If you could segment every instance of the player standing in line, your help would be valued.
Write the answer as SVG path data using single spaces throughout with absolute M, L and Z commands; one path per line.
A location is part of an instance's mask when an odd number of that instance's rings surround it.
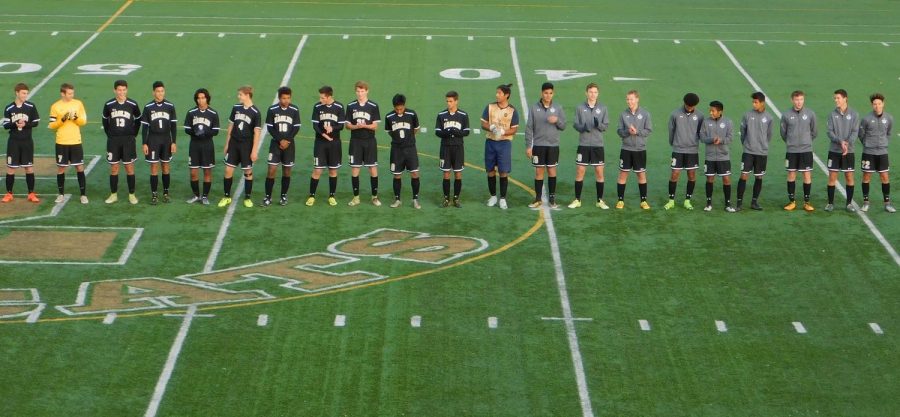
M 704 211 L 712 211 L 712 199 L 715 177 L 720 175 L 723 185 L 723 192 L 725 199 L 725 212 L 736 212 L 731 205 L 731 182 L 730 178 L 731 172 L 730 151 L 729 147 L 733 139 L 733 124 L 731 120 L 723 115 L 724 105 L 718 101 L 712 101 L 709 105 L 710 118 L 705 119 L 701 127 L 699 138 L 706 146 L 705 170 L 706 182 L 706 204 Z
M 668 187 L 669 200 L 664 206 L 665 211 L 675 207 L 675 196 L 678 180 L 682 170 L 687 171 L 688 179 L 686 187 L 685 199 L 683 205 L 685 209 L 693 210 L 691 199 L 696 183 L 696 172 L 699 167 L 699 131 L 703 123 L 703 115 L 695 111 L 700 99 L 695 93 L 687 93 L 683 98 L 683 105 L 671 113 L 668 124 L 669 142 L 673 149 L 671 159 L 671 175 Z
M 515 107 L 509 103 L 511 92 L 511 84 L 505 84 L 497 87 L 495 95 L 496 101 L 486 106 L 481 117 L 481 128 L 487 132 L 486 137 L 484 157 L 487 174 L 489 192 L 491 196 L 486 205 L 492 207 L 499 204 L 500 208 L 506 210 L 508 206 L 506 198 L 508 187 L 508 177 L 511 170 L 512 147 L 511 142 L 518 129 L 519 116 Z M 497 198 L 497 179 L 499 174 L 500 198 Z
M 49 128 L 56 131 L 56 147 L 57 181 L 58 195 L 54 203 L 60 203 L 64 201 L 65 172 L 67 167 L 72 166 L 76 169 L 80 193 L 80 202 L 88 205 L 88 199 L 86 195 L 86 179 L 84 171 L 84 154 L 80 127 L 87 123 L 87 116 L 82 102 L 74 97 L 74 86 L 68 83 L 63 83 L 60 88 L 61 99 L 54 103 L 50 109 L 50 119 Z
M 142 116 L 142 133 L 143 151 L 146 160 L 150 165 L 151 205 L 155 205 L 159 202 L 158 193 L 158 176 L 160 165 L 162 165 L 163 202 L 169 203 L 170 167 L 170 162 L 177 149 L 176 143 L 177 121 L 175 106 L 165 98 L 165 87 L 162 81 L 157 81 L 152 84 L 154 100 L 145 105 Z
M 190 137 L 189 152 L 190 181 L 193 195 L 186 203 L 195 203 L 199 201 L 203 205 L 209 205 L 208 195 L 211 188 L 212 176 L 212 170 L 215 165 L 215 155 L 213 137 L 218 135 L 220 128 L 220 122 L 218 113 L 210 107 L 211 96 L 208 90 L 203 87 L 194 92 L 194 100 L 196 107 L 190 110 L 185 118 L 184 129 Z M 201 195 L 199 181 L 199 169 L 203 169 L 203 186 Z
M 396 94 L 391 101 L 394 109 L 385 116 L 385 129 L 391 137 L 391 146 L 390 169 L 393 175 L 393 188 L 395 200 L 390 207 L 397 208 L 401 205 L 400 197 L 402 184 L 401 177 L 404 170 L 410 172 L 413 198 L 413 206 L 416 210 L 421 208 L 418 198 L 420 186 L 419 173 L 419 163 L 416 145 L 415 136 L 420 127 L 417 115 L 413 110 L 406 108 L 406 97 L 402 94 Z
M 869 96 L 873 111 L 866 115 L 860 122 L 859 138 L 864 147 L 861 162 L 861 167 L 863 172 L 862 187 L 864 202 L 861 208 L 865 213 L 869 207 L 869 184 L 873 173 L 877 172 L 881 179 L 885 211 L 892 213 L 897 212 L 890 200 L 890 193 L 889 172 L 890 166 L 888 154 L 888 147 L 892 132 L 893 118 L 890 114 L 884 112 L 884 96 L 878 92 Z
M 135 101 L 127 97 L 128 85 L 125 80 L 118 80 L 114 82 L 115 97 L 106 103 L 102 111 L 102 122 L 104 131 L 107 137 L 107 161 L 110 165 L 110 174 L 109 181 L 111 194 L 105 201 L 108 205 L 118 201 L 117 195 L 120 165 L 125 167 L 128 190 L 128 199 L 131 204 L 137 204 L 138 200 L 135 194 L 135 180 L 134 163 L 137 158 L 135 139 L 140 129 L 141 123 L 141 109 Z
M 313 154 L 313 168 L 310 181 L 309 196 L 305 204 L 311 207 L 315 202 L 315 194 L 322 171 L 327 168 L 329 177 L 329 192 L 328 205 L 336 206 L 335 192 L 337 188 L 338 170 L 342 164 L 342 147 L 340 137 L 340 132 L 346 123 L 344 106 L 333 98 L 333 89 L 329 86 L 324 86 L 319 89 L 319 102 L 314 105 L 311 118 L 315 135 Z
M 299 132 L 301 125 L 301 117 L 298 107 L 291 103 L 292 91 L 289 87 L 284 86 L 279 88 L 277 92 L 279 102 L 267 109 L 266 123 L 267 129 L 272 139 L 269 148 L 267 177 L 265 183 L 265 197 L 261 205 L 268 207 L 271 203 L 271 196 L 273 191 L 276 171 L 279 163 L 282 167 L 280 203 L 283 207 L 288 201 L 287 197 L 291 179 L 291 172 L 295 162 L 295 137 Z
M 239 102 L 232 107 L 226 134 L 227 140 L 223 152 L 225 153 L 224 196 L 218 203 L 218 207 L 225 207 L 232 203 L 231 194 L 234 168 L 240 165 L 244 176 L 244 206 L 248 208 L 253 207 L 251 196 L 253 181 L 253 163 L 258 159 L 258 148 L 262 126 L 260 110 L 252 103 L 253 88 L 249 86 L 243 86 L 238 89 L 237 97 Z
M 569 204 L 568 208 L 576 208 L 581 207 L 581 200 L 583 185 L 583 179 L 588 165 L 594 167 L 596 181 L 595 183 L 597 199 L 596 206 L 604 210 L 610 207 L 603 201 L 605 153 L 604 149 L 603 134 L 607 129 L 609 124 L 608 111 L 607 107 L 598 102 L 599 88 L 596 83 L 589 83 L 586 88 L 587 101 L 577 106 L 574 125 L 575 130 L 579 132 L 579 144 L 576 156 L 575 199 Z
M 846 191 L 846 210 L 852 212 L 856 210 L 853 205 L 855 161 L 854 146 L 858 135 L 859 125 L 859 114 L 848 106 L 846 89 L 839 89 L 834 92 L 834 100 L 836 107 L 832 112 L 827 122 L 827 134 L 830 140 L 830 146 L 827 165 L 829 176 L 827 188 L 828 203 L 824 209 L 827 213 L 833 211 L 836 186 L 839 172 L 843 172 L 845 177 Z
M 758 202 L 767 165 L 768 148 L 772 138 L 773 118 L 771 114 L 766 111 L 766 96 L 761 92 L 755 92 L 751 95 L 752 103 L 752 109 L 744 114 L 740 125 L 742 148 L 741 174 L 737 189 L 737 202 L 736 211 L 741 211 L 743 199 L 749 174 L 753 173 L 755 180 L 753 185 L 751 205 L 752 210 L 763 210 Z
M 801 172 L 803 176 L 803 194 L 804 202 L 803 209 L 808 212 L 815 211 L 810 202 L 813 158 L 812 143 L 817 136 L 816 114 L 804 106 L 805 95 L 800 89 L 791 93 L 793 108 L 782 116 L 780 133 L 787 146 L 785 161 L 787 172 L 787 188 L 789 203 L 783 207 L 789 212 L 796 208 L 795 195 L 797 171 Z
M 360 204 L 359 193 L 360 186 L 359 175 L 361 167 L 365 166 L 369 171 L 372 196 L 371 200 L 373 205 L 380 207 L 381 203 L 378 197 L 378 173 L 376 131 L 381 118 L 378 104 L 368 99 L 369 84 L 364 81 L 357 81 L 355 85 L 355 91 L 357 99 L 348 104 L 346 112 L 346 127 L 350 130 L 349 153 L 352 180 L 353 198 L 348 204 L 354 206 Z
M 649 136 L 652 132 L 652 124 L 650 114 L 647 110 L 639 106 L 639 92 L 631 89 L 626 96 L 627 108 L 620 114 L 617 132 L 623 142 L 620 154 L 619 166 L 620 170 L 617 183 L 617 192 L 618 200 L 616 204 L 616 209 L 623 209 L 626 184 L 629 172 L 634 172 L 637 178 L 641 203 L 640 207 L 645 210 L 649 210 L 650 206 L 647 200 L 646 155 L 646 143 Z
M 15 100 L 5 108 L 2 122 L 3 128 L 9 130 L 9 138 L 7 144 L 7 154 L 6 193 L 2 200 L 3 204 L 14 200 L 13 191 L 16 169 L 21 168 L 25 171 L 26 184 L 28 191 L 27 200 L 34 203 L 40 203 L 39 199 L 34 192 L 35 178 L 33 165 L 34 157 L 34 143 L 31 129 L 38 126 L 40 119 L 35 104 L 27 100 L 29 92 L 28 86 L 22 82 L 14 86 Z
M 558 208 L 555 197 L 556 185 L 556 176 L 559 157 L 560 132 L 566 128 L 563 107 L 557 103 L 553 102 L 554 90 L 553 84 L 549 82 L 544 82 L 541 88 L 541 99 L 531 108 L 526 125 L 525 136 L 526 156 L 531 160 L 535 170 L 535 200 L 528 206 L 534 209 L 539 208 L 542 204 L 543 179 L 545 170 L 548 175 L 548 197 L 549 207 L 553 209 Z
M 464 168 L 464 137 L 470 135 L 469 118 L 467 113 L 458 108 L 458 92 L 450 91 L 444 95 L 447 108 L 438 114 L 436 119 L 435 130 L 436 135 L 441 138 L 440 153 L 440 168 L 443 173 L 442 185 L 444 196 L 441 206 L 447 208 L 450 204 L 450 182 L 451 170 L 455 176 L 453 186 L 453 198 L 452 203 L 454 207 L 461 208 L 460 199 L 462 184 L 462 172 Z

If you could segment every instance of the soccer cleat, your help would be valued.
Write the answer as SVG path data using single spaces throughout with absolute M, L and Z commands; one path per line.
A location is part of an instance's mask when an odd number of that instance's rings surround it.
M 81 195 L 80 198 L 80 203 L 83 204 L 88 204 L 89 202 L 88 197 L 85 195 Z
M 797 205 L 795 201 L 792 201 L 788 203 L 788 204 L 784 206 L 784 210 L 788 211 L 792 211 L 795 210 Z
M 330 206 L 336 206 L 337 204 L 337 202 L 335 198 L 336 197 L 330 196 L 327 201 Z
M 442 201 L 441 206 L 443 208 L 449 207 L 450 203 L 450 202 L 449 198 L 445 196 Z
M 138 200 L 135 194 L 132 193 L 128 195 L 128 197 L 129 203 L 133 205 L 138 204 Z
M 856 209 L 853 204 L 849 204 L 846 206 L 846 210 L 851 213 L 856 212 Z
M 713 205 L 707 204 L 704 208 L 703 210 L 707 212 L 708 212 L 712 211 L 713 207 L 711 206 Z
M 402 204 L 401 200 L 397 199 L 395 199 L 393 203 L 389 206 L 392 208 L 399 208 Z
M 200 196 L 195 195 L 190 198 L 191 199 L 186 200 L 187 205 L 188 204 L 192 204 L 197 203 L 201 200 Z
M 356 206 L 360 204 L 360 201 L 359 196 L 353 196 L 353 198 L 348 202 L 348 206 L 352 206 L 350 207 Z
M 499 201 L 499 208 L 503 210 L 506 210 L 508 207 L 507 200 L 504 198 L 500 198 Z
M 549 201 L 549 206 L 550 208 L 555 210 L 559 208 L 558 204 L 556 203 L 555 198 L 550 198 Z
M 453 202 L 453 206 L 456 208 L 461 208 L 461 205 L 459 197 L 454 197 Z
M 574 199 L 568 206 L 568 208 L 574 209 L 576 208 L 580 208 L 582 205 L 581 201 L 577 199 Z
M 62 203 L 65 201 L 65 197 L 63 194 L 59 194 L 54 201 L 56 203 Z
M 4 197 L 0 201 L 4 202 L 2 203 L 7 203 L 13 201 L 14 197 L 12 193 L 8 192 L 7 192 Z
M 867 212 L 869 209 L 870 205 L 869 201 L 864 201 L 863 204 L 860 209 L 863 212 Z
M 315 203 L 315 197 L 313 196 L 309 196 L 305 203 L 306 206 L 313 206 Z
M 642 201 L 640 204 L 640 208 L 641 208 L 644 210 L 648 210 L 651 208 L 648 202 L 646 201 Z
M 209 200 L 207 196 L 202 196 L 201 199 L 201 204 L 205 206 L 210 205 L 210 204 Z
M 245 198 L 243 202 L 243 205 L 247 208 L 252 208 L 254 205 L 251 199 L 249 198 Z
M 683 207 L 688 210 L 693 210 L 693 208 L 692 204 L 690 200 L 684 200 Z
M 828 212 L 832 212 L 834 210 L 834 206 L 832 203 L 828 203 L 824 208 L 824 211 Z
M 493 195 L 492 195 L 487 202 L 487 206 L 489 207 L 493 207 L 497 205 L 498 204 L 498 200 L 497 196 Z
M 152 193 L 150 204 L 153 205 L 157 205 L 158 203 L 158 194 L 154 192 L 155 193 Z
M 541 207 L 542 203 L 540 200 L 536 200 L 534 201 L 528 205 L 529 208 L 536 209 Z
M 169 203 L 170 201 L 170 197 L 168 193 L 164 193 L 163 196 L 163 202 L 165 203 Z
M 41 201 L 40 200 L 33 191 L 27 194 L 27 201 L 35 203 L 39 203 Z
M 886 212 L 891 213 L 895 213 L 896 211 L 895 207 L 893 206 L 891 202 L 887 202 L 884 207 Z
M 812 204 L 808 202 L 804 202 L 803 209 L 807 212 L 811 212 L 815 211 L 815 209 L 812 205 Z
M 106 204 L 112 204 L 117 202 L 118 200 L 117 194 L 113 193 L 114 194 L 110 194 L 110 195 L 105 201 Z
M 229 206 L 232 202 L 232 198 L 230 197 L 224 197 L 218 202 L 217 206 L 221 208 L 223 208 Z
M 625 205 L 624 201 L 622 200 L 618 200 L 615 206 L 616 209 L 624 209 Z
M 726 206 L 725 209 L 725 211 L 731 213 L 735 213 L 737 210 L 734 208 L 730 206 Z
M 758 202 L 754 200 L 754 201 L 751 202 L 751 209 L 757 211 L 762 211 L 763 209 L 758 203 Z
M 284 206 L 286 206 L 288 203 L 288 199 L 286 195 L 282 195 L 280 198 L 279 205 Z
M 269 207 L 271 204 L 271 198 L 267 197 L 263 199 L 261 203 L 261 206 L 265 207 Z
M 671 199 L 664 205 L 664 209 L 667 210 L 669 210 L 675 207 L 675 200 Z
M 372 204 L 377 207 L 380 207 L 382 204 L 377 196 L 373 196 L 371 200 Z
M 418 199 L 413 199 L 413 207 L 416 209 L 421 209 L 421 206 Z
M 596 207 L 597 207 L 603 210 L 608 210 L 609 208 L 609 206 L 601 199 L 596 202 Z

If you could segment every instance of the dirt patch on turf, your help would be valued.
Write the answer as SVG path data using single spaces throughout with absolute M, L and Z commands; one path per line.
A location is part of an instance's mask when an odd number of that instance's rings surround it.
M 27 230 L 15 230 L 0 239 L 0 258 L 7 260 L 83 261 L 100 261 L 118 235 L 114 232 L 78 231 L 49 231 Z
M 17 196 L 16 199 L 8 203 L 0 203 L 0 219 L 4 219 L 22 217 L 33 215 L 37 212 L 42 204 L 44 204 L 44 198 L 41 203 L 37 204 L 27 201 L 24 196 Z
M 31 299 L 32 295 L 31 291 L 25 290 L 14 289 L 10 290 L 0 290 L 0 302 L 13 302 L 32 301 Z
M 34 156 L 34 171 L 36 176 L 43 177 L 55 177 L 57 173 L 57 168 L 56 161 L 53 156 Z

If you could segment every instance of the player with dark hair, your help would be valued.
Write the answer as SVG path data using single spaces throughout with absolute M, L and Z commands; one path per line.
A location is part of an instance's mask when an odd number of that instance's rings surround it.
M 244 176 L 244 206 L 248 208 L 253 207 L 251 196 L 253 181 L 253 163 L 258 159 L 258 148 L 262 127 L 261 115 L 259 110 L 253 103 L 253 89 L 249 86 L 243 86 L 238 89 L 237 97 L 240 103 L 235 104 L 232 108 L 227 129 L 227 138 L 226 145 L 223 151 L 225 153 L 224 196 L 218 203 L 218 207 L 225 207 L 232 203 L 231 194 L 234 168 L 240 166 Z
M 391 99 L 394 110 L 385 115 L 385 129 L 391 137 L 391 146 L 390 169 L 394 177 L 393 182 L 393 188 L 395 200 L 390 207 L 395 208 L 400 207 L 401 203 L 400 197 L 402 185 L 401 178 L 403 171 L 410 172 L 413 198 L 413 206 L 416 210 L 421 208 L 418 198 L 420 186 L 419 173 L 419 164 L 415 136 L 420 127 L 417 115 L 413 110 L 406 108 L 406 97 L 402 94 L 397 94 Z
M 884 105 L 885 97 L 879 93 L 875 93 L 870 96 L 870 100 L 873 111 L 866 115 L 861 121 L 858 135 L 863 147 L 861 166 L 863 172 L 862 183 L 862 189 L 864 200 L 861 210 L 865 212 L 869 210 L 869 186 L 872 174 L 877 172 L 881 180 L 885 211 L 892 213 L 896 212 L 890 198 L 890 179 L 889 174 L 890 164 L 888 154 L 888 145 L 892 135 L 893 117 L 884 111 Z
M 836 186 L 839 172 L 844 172 L 846 195 L 846 209 L 851 212 L 855 211 L 853 204 L 855 160 L 854 147 L 860 126 L 858 113 L 848 106 L 847 99 L 848 95 L 846 90 L 839 89 L 834 92 L 833 98 L 836 106 L 827 121 L 827 134 L 830 141 L 827 166 L 829 178 L 827 188 L 828 202 L 824 209 L 827 213 L 833 211 Z
M 203 87 L 194 92 L 194 101 L 197 106 L 188 111 L 184 124 L 185 132 L 190 136 L 189 155 L 190 182 L 193 195 L 186 203 L 195 203 L 199 201 L 202 205 L 209 205 L 208 195 L 211 188 L 212 176 L 212 170 L 215 165 L 215 154 L 213 137 L 218 135 L 220 128 L 220 122 L 218 113 L 210 107 L 211 96 L 208 90 Z M 203 186 L 201 195 L 199 180 L 199 169 L 203 169 Z
M 512 149 L 511 142 L 518 129 L 519 119 L 518 111 L 509 101 L 511 93 L 511 84 L 504 84 L 497 87 L 495 95 L 496 101 L 487 105 L 482 113 L 481 126 L 486 132 L 485 150 L 484 154 L 490 198 L 486 204 L 490 207 L 497 205 L 502 209 L 508 209 L 506 197 L 508 186 L 508 176 L 511 171 Z M 499 173 L 500 199 L 497 198 L 497 177 Z
M 381 118 L 378 104 L 368 99 L 369 85 L 364 81 L 357 81 L 354 86 L 357 99 L 347 104 L 346 117 L 346 127 L 350 130 L 349 153 L 353 197 L 348 204 L 354 206 L 360 204 L 359 193 L 360 186 L 359 179 L 360 169 L 364 166 L 368 169 L 370 176 L 370 184 L 372 195 L 371 200 L 373 205 L 380 207 L 381 203 L 378 197 L 378 175 L 377 146 L 375 133 Z
M 733 124 L 731 120 L 723 115 L 724 105 L 719 101 L 713 101 L 708 104 L 710 117 L 704 120 L 699 133 L 699 140 L 706 145 L 705 172 L 706 180 L 706 204 L 704 211 L 712 211 L 712 199 L 715 177 L 718 176 L 722 178 L 725 207 L 726 212 L 736 212 L 731 205 L 731 182 L 730 177 L 731 173 L 730 150 L 729 148 L 733 138 Z
M 163 82 L 157 81 L 152 84 L 154 100 L 145 105 L 142 116 L 142 133 L 143 151 L 146 160 L 150 165 L 150 171 L 151 205 L 155 205 L 159 202 L 158 193 L 158 176 L 160 165 L 162 165 L 163 202 L 169 203 L 170 167 L 170 162 L 177 149 L 176 142 L 177 128 L 177 119 L 175 106 L 165 98 L 166 90 Z
M 574 127 L 579 133 L 579 144 L 576 154 L 575 198 L 567 207 L 572 208 L 581 207 L 581 200 L 585 171 L 588 166 L 593 167 L 595 172 L 596 206 L 604 210 L 610 207 L 603 201 L 604 185 L 604 175 L 605 155 L 603 133 L 607 130 L 609 123 L 608 108 L 598 102 L 599 86 L 593 82 L 588 84 L 585 91 L 586 101 L 576 108 Z
M 562 106 L 553 101 L 554 87 L 552 83 L 546 82 L 541 85 L 541 99 L 531 108 L 526 125 L 525 138 L 526 156 L 530 159 L 535 169 L 535 199 L 528 207 L 535 209 L 539 208 L 542 204 L 543 179 L 545 170 L 548 176 L 548 199 L 549 207 L 555 210 L 558 206 L 555 199 L 556 183 L 557 178 L 556 174 L 559 158 L 559 152 L 560 134 L 565 128 L 566 119 Z
M 135 194 L 135 181 L 134 162 L 137 158 L 135 138 L 140 129 L 141 109 L 135 101 L 127 97 L 128 85 L 125 80 L 115 80 L 114 85 L 115 97 L 106 102 L 102 111 L 102 122 L 104 131 L 107 137 L 107 161 L 110 165 L 110 173 L 109 182 L 111 194 L 105 201 L 109 205 L 119 200 L 117 195 L 120 164 L 125 167 L 128 190 L 128 199 L 131 204 L 137 204 L 138 200 Z
M 340 137 L 340 132 L 346 123 L 344 106 L 333 98 L 333 89 L 329 86 L 324 86 L 319 89 L 319 101 L 313 107 L 311 118 L 315 135 L 313 154 L 313 168 L 310 182 L 309 195 L 305 204 L 309 206 L 315 205 L 315 195 L 319 180 L 323 170 L 328 169 L 329 181 L 329 190 L 328 205 L 337 206 L 335 195 L 337 187 L 338 171 L 342 164 L 342 147 Z
M 626 184 L 629 172 L 635 172 L 638 181 L 640 200 L 640 207 L 645 210 L 649 210 L 650 206 L 647 200 L 646 157 L 646 143 L 649 136 L 652 132 L 652 124 L 650 114 L 647 110 L 639 106 L 639 92 L 631 89 L 626 95 L 626 108 L 620 115 L 617 133 L 623 141 L 620 153 L 620 171 L 617 182 L 617 198 L 616 209 L 623 209 Z
M 810 202 L 813 158 L 812 143 L 817 136 L 816 114 L 804 106 L 805 95 L 800 89 L 791 93 L 793 107 L 786 114 L 782 115 L 780 132 L 787 148 L 785 159 L 785 164 L 787 171 L 787 188 L 789 203 L 783 207 L 789 212 L 796 208 L 795 193 L 797 171 L 801 172 L 803 176 L 803 194 L 804 202 L 803 209 L 808 212 L 813 212 L 814 208 Z
M 668 123 L 669 142 L 673 149 L 671 157 L 671 175 L 668 187 L 669 200 L 664 206 L 665 211 L 675 207 L 675 196 L 678 180 L 682 170 L 687 171 L 688 179 L 686 187 L 685 199 L 683 205 L 685 209 L 693 210 L 691 199 L 696 183 L 696 171 L 699 167 L 699 132 L 703 122 L 703 115 L 695 111 L 700 99 L 696 93 L 687 93 L 683 98 L 683 105 L 671 113 Z
M 84 154 L 80 127 L 87 124 L 87 116 L 82 102 L 74 97 L 75 92 L 73 84 L 63 83 L 60 88 L 61 99 L 54 103 L 50 109 L 50 119 L 49 128 L 56 131 L 56 147 L 57 181 L 58 195 L 54 203 L 62 203 L 65 199 L 64 195 L 65 173 L 67 167 L 72 166 L 76 169 L 80 193 L 80 202 L 88 205 L 88 199 L 86 195 L 86 179 L 84 171 Z
M 766 96 L 761 92 L 755 92 L 751 94 L 752 104 L 752 109 L 743 115 L 740 127 L 742 148 L 741 174 L 737 189 L 737 205 L 735 209 L 738 211 L 742 210 L 742 204 L 748 178 L 752 172 L 755 178 L 752 191 L 751 210 L 763 210 L 758 201 L 761 191 L 767 164 L 768 149 L 772 138 L 773 118 L 771 114 L 766 111 Z
M 34 192 L 35 178 L 33 165 L 34 157 L 34 143 L 31 129 L 38 126 L 40 119 L 36 106 L 28 100 L 29 88 L 25 83 L 19 83 L 14 86 L 15 100 L 5 108 L 2 120 L 3 128 L 9 130 L 9 138 L 7 142 L 7 154 L 6 193 L 0 202 L 7 203 L 13 201 L 13 190 L 16 169 L 21 168 L 25 171 L 26 185 L 28 191 L 27 200 L 34 203 L 40 203 L 39 199 Z
M 441 206 L 447 208 L 450 204 L 450 183 L 451 171 L 454 176 L 452 205 L 461 209 L 460 196 L 462 185 L 462 172 L 464 168 L 464 138 L 470 134 L 469 119 L 468 114 L 458 107 L 459 94 L 455 91 L 450 91 L 445 94 L 446 109 L 438 114 L 436 119 L 435 130 L 436 135 L 441 138 L 440 153 L 440 168 L 443 173 L 442 187 L 444 196 Z
M 272 106 L 267 110 L 266 121 L 266 126 L 271 138 L 268 157 L 268 167 L 265 185 L 265 197 L 262 203 L 263 206 L 270 206 L 275 180 L 275 176 L 278 165 L 282 166 L 280 205 L 284 206 L 288 201 L 287 197 L 291 179 L 291 172 L 295 162 L 295 137 L 299 132 L 301 125 L 301 117 L 298 107 L 291 103 L 292 91 L 289 87 L 283 86 L 278 89 L 278 103 Z

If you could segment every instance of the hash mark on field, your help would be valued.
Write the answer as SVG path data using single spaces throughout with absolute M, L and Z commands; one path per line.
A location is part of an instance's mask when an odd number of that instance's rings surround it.
M 178 32 L 176 35 L 176 37 L 182 37 L 184 36 L 184 32 Z
M 218 36 L 219 38 L 223 38 L 225 37 L 225 33 L 219 33 Z
M 640 321 L 639 319 L 639 325 L 642 331 L 650 331 L 651 329 L 649 322 L 646 320 L 641 319 Z
M 881 327 L 876 323 L 869 323 L 869 326 L 876 335 L 883 335 L 884 333 Z
M 808 45 L 805 43 L 807 42 L 801 41 L 797 42 L 800 44 L 798 45 L 804 46 Z
M 53 31 L 51 34 L 51 36 L 56 36 L 60 33 L 57 31 Z
M 104 318 L 102 322 L 103 324 L 107 325 L 111 325 L 116 320 L 117 314 L 114 312 L 109 312 Z
M 757 41 L 758 44 L 761 45 L 765 45 L 765 42 L 761 41 Z
M 728 331 L 727 326 L 725 322 L 720 320 L 716 320 L 715 323 L 717 330 L 718 331 L 723 333 Z
M 802 334 L 806 334 L 807 332 L 806 328 L 804 326 L 801 322 L 792 322 L 792 324 L 797 333 Z
M 346 323 L 346 316 L 344 315 L 337 315 L 335 316 L 334 325 L 336 327 L 344 327 Z
M 420 328 L 421 326 L 421 316 L 417 315 L 411 316 L 410 323 L 413 328 Z
M 499 318 L 491 316 L 493 317 L 488 317 L 487 323 L 488 321 L 488 326 L 490 329 L 494 329 L 498 328 L 498 319 Z
M 471 41 L 475 40 L 474 39 L 474 36 L 468 36 L 468 40 Z
M 390 35 L 386 35 L 385 38 L 387 40 L 391 40 L 392 38 L 392 36 Z
M 269 318 L 267 314 L 259 314 L 257 322 L 257 326 L 263 327 L 267 325 L 268 323 L 268 318 Z

